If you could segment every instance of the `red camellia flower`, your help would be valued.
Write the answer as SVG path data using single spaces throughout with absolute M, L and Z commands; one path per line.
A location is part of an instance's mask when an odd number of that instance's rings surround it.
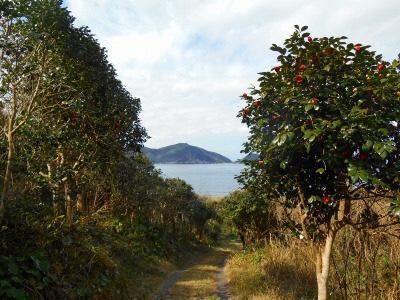
M 363 49 L 361 49 L 361 44 L 357 44 L 354 46 L 354 50 L 357 52 L 359 52 Z
M 280 66 L 276 66 L 274 69 L 276 73 L 279 73 L 281 69 L 281 67 Z
M 331 202 L 331 198 L 328 196 L 324 196 L 322 199 L 323 203 L 325 204 L 329 204 Z
M 314 97 L 315 98 L 312 98 L 309 102 L 309 104 L 315 105 L 318 104 L 319 100 L 318 99 Z
M 377 66 L 378 71 L 382 71 L 384 68 L 385 67 L 383 63 L 379 63 Z
M 307 39 L 310 44 L 313 40 L 314 39 L 310 36 L 309 35 Z
M 116 128 L 114 129 L 119 129 L 120 127 L 120 123 L 119 122 L 115 122 L 114 127 Z
M 364 160 L 368 158 L 368 153 L 366 152 L 360 152 L 360 160 Z
M 300 72 L 301 71 L 304 71 L 306 68 L 307 67 L 303 64 L 302 63 L 299 67 Z
M 248 94 L 247 96 L 247 93 L 243 93 L 242 96 L 243 98 L 247 98 Z
M 254 103 L 254 105 L 258 108 L 259 108 L 263 105 L 262 104 L 261 100 L 256 100 Z
M 297 84 L 301 84 L 304 80 L 303 76 L 299 75 L 296 75 L 295 77 L 295 81 Z
M 262 160 L 260 160 L 257 162 L 260 167 L 264 166 L 264 161 Z

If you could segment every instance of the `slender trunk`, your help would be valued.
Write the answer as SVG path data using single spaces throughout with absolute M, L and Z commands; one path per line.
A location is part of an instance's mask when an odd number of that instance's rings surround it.
M 175 217 L 172 217 L 172 230 L 174 236 L 176 233 L 176 226 Z
M 82 213 L 84 213 L 86 210 L 85 199 L 82 193 L 78 193 L 77 196 L 77 211 L 78 211 Z
M 53 208 L 53 212 L 55 216 L 56 216 L 60 215 L 60 211 L 59 194 L 59 189 L 58 191 L 59 186 L 58 185 L 54 185 L 54 187 L 52 189 L 52 194 Z
M 14 154 L 13 145 L 13 134 L 9 127 L 9 133 L 7 134 L 8 150 L 7 156 L 6 167 L 3 184 L 3 188 L 1 197 L 0 202 L 0 221 L 1 221 L 4 215 L 5 211 L 5 204 L 8 193 L 10 183 L 11 173 L 11 167 Z
M 96 185 L 95 192 L 93 202 L 92 202 L 89 210 L 90 212 L 95 211 L 97 206 L 98 192 L 98 188 Z
M 13 87 L 12 90 L 13 95 L 12 98 L 12 105 L 11 114 L 8 120 L 7 129 L 7 145 L 8 149 L 6 167 L 4 177 L 2 194 L 0 200 L 0 221 L 1 223 L 5 212 L 5 203 L 7 199 L 10 182 L 11 174 L 11 167 L 13 159 L 14 153 L 14 147 L 13 143 L 14 141 L 15 121 L 17 113 L 17 97 L 15 87 Z
M 328 285 L 327 287 L 329 272 L 330 258 L 333 244 L 335 236 L 335 232 L 329 230 L 327 237 L 325 241 L 325 245 L 316 245 L 316 273 L 318 288 L 318 300 L 324 300 L 328 299 Z
M 66 181 L 64 186 L 65 192 L 66 210 L 66 217 L 68 225 L 70 225 L 71 226 L 73 222 L 73 201 L 71 197 L 71 191 L 68 182 Z

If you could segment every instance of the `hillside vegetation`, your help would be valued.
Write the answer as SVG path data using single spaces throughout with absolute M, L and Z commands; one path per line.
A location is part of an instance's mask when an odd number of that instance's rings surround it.
M 230 163 L 231 160 L 217 153 L 208 151 L 199 147 L 192 146 L 186 143 L 180 143 L 173 145 L 168 146 L 158 149 L 153 149 L 145 147 L 142 150 L 145 155 L 154 163 L 160 163 L 183 164 L 194 164 L 217 163 Z
M 102 48 L 87 27 L 75 27 L 73 18 L 61 0 L 0 1 L 0 299 L 149 299 L 166 284 L 169 295 L 177 297 L 224 298 L 228 294 L 222 270 L 225 258 L 235 252 L 228 260 L 225 269 L 231 294 L 238 299 L 400 299 L 400 61 L 388 62 L 364 45 L 347 42 L 345 37 L 311 37 L 307 26 L 295 26 L 295 32 L 280 46 L 273 44 L 279 65 L 260 74 L 259 83 L 241 96 L 246 105 L 237 115 L 249 128 L 250 137 L 244 146 L 244 154 L 258 153 L 258 158 L 245 160 L 246 168 L 238 178 L 244 188 L 218 200 L 200 198 L 187 183 L 179 179 L 164 179 L 152 163 L 211 163 L 230 162 L 228 158 L 185 143 L 158 149 L 142 148 L 148 137 L 140 119 L 141 101 L 127 91 L 107 57 L 107 50 Z M 176 269 L 181 278 L 169 285 L 163 281 Z M 237 237 L 245 250 L 239 251 L 236 243 L 220 237 Z
M 1 1 L 0 6 L 0 103 L 1 107 L 0 168 L 2 182 L 0 205 L 0 299 L 144 299 L 155 290 L 169 271 L 191 258 L 188 253 L 200 251 L 204 244 L 213 243 L 219 230 L 214 209 L 196 196 L 189 185 L 179 179 L 163 179 L 148 159 L 139 152 L 147 136 L 139 118 L 141 107 L 139 99 L 131 95 L 117 78 L 116 71 L 107 59 L 106 50 L 99 45 L 87 27 L 74 27 L 74 19 L 58 0 L 22 1 Z

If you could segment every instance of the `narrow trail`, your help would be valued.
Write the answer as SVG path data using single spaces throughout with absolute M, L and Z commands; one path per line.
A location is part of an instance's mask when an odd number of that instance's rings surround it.
M 220 269 L 217 275 L 217 287 L 216 294 L 217 292 L 217 297 L 222 300 L 226 300 L 230 299 L 229 291 L 228 288 L 227 281 L 224 270 L 225 262 L 227 257 L 225 257 L 221 262 L 219 266 L 221 268 Z
M 233 253 L 239 249 L 239 244 L 233 241 L 223 240 L 219 246 L 213 247 L 193 261 L 189 262 L 187 268 L 171 273 L 161 286 L 156 294 L 153 298 L 154 300 L 175 299 L 221 299 L 225 300 L 230 299 L 226 278 L 224 272 L 224 267 L 226 259 Z

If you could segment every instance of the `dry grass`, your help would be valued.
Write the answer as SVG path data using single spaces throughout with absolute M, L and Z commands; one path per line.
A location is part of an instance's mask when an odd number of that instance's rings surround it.
M 217 275 L 220 270 L 222 264 L 226 257 L 232 254 L 232 252 L 237 250 L 239 244 L 229 241 L 223 241 L 222 245 L 219 247 L 210 248 L 208 252 L 201 256 L 201 258 L 190 267 L 184 270 L 178 281 L 176 282 L 167 298 L 168 299 L 218 299 L 216 294 L 217 284 Z
M 400 299 L 400 242 L 398 238 L 376 233 L 372 234 L 366 231 L 357 231 L 348 227 L 337 236 L 332 257 L 329 284 L 331 299 L 379 299 L 396 300 Z M 226 268 L 229 280 L 230 290 L 235 299 L 315 299 L 316 287 L 312 249 L 304 244 L 293 242 L 288 245 L 277 243 L 256 250 L 239 252 L 228 261 Z
M 294 244 L 284 247 L 279 244 L 272 244 L 267 247 L 253 251 L 247 251 L 236 254 L 228 263 L 226 267 L 226 272 L 228 277 L 230 290 L 235 299 L 313 299 L 315 294 L 314 266 L 312 260 L 311 248 L 305 247 Z
M 386 228 L 383 232 L 370 231 L 357 231 L 349 227 L 340 233 L 336 241 L 333 255 L 331 272 L 332 290 L 337 294 L 339 299 L 382 299 L 395 300 L 400 299 L 400 242 L 398 238 L 385 234 L 389 232 Z
M 205 195 L 201 195 L 199 196 L 200 200 L 201 200 L 206 203 L 217 203 L 221 202 L 222 198 L 223 199 L 225 198 L 221 196 L 211 196 Z

